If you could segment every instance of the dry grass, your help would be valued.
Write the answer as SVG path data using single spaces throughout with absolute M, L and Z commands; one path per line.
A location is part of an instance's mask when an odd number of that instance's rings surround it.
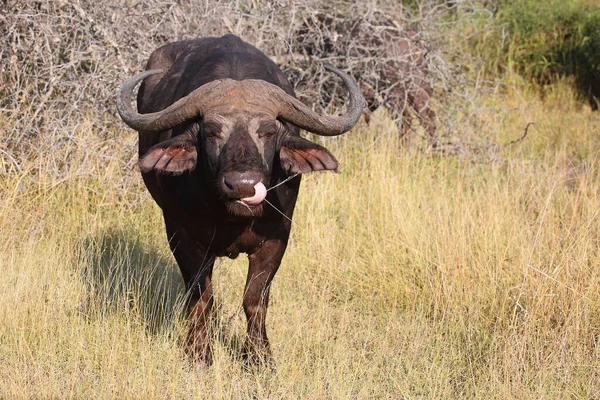
M 33 181 L 27 168 L 0 178 L 0 372 L 0 398 L 372 398 L 600 398 L 598 338 L 600 334 L 599 300 L 600 288 L 600 162 L 598 158 L 600 117 L 573 101 L 573 94 L 561 84 L 540 103 L 526 93 L 497 96 L 488 100 L 491 110 L 497 103 L 517 109 L 501 126 L 499 142 L 507 142 L 520 135 L 527 121 L 536 121 L 524 142 L 504 148 L 496 162 L 478 163 L 448 158 L 440 159 L 401 147 L 392 121 L 379 112 L 370 126 L 361 125 L 343 138 L 322 140 L 341 159 L 343 173 L 306 176 L 295 218 L 292 242 L 275 282 L 267 325 L 278 366 L 277 373 L 246 373 L 233 355 L 245 327 L 240 303 L 246 268 L 244 260 L 221 260 L 216 268 L 215 366 L 202 370 L 186 360 L 180 347 L 186 324 L 181 316 L 182 283 L 165 240 L 160 213 L 138 179 L 125 186 L 122 181 L 130 174 L 117 159 L 133 157 L 135 138 L 131 131 L 116 131 L 125 148 L 114 148 L 114 140 L 100 141 L 91 128 L 78 131 L 78 142 L 95 147 L 97 153 L 126 152 L 125 157 L 86 158 L 87 150 L 73 150 L 73 156 L 86 163 L 88 174 L 71 173 L 60 180 L 39 173 Z M 45 170 L 37 167 L 52 160 L 32 159 L 30 169 Z

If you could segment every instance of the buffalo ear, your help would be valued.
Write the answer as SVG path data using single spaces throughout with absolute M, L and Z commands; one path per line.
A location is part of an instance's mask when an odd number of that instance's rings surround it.
M 177 175 L 194 170 L 197 160 L 197 153 L 195 141 L 178 137 L 159 143 L 151 148 L 140 158 L 139 163 L 140 170 L 145 173 L 155 170 L 159 172 Z
M 288 136 L 284 141 L 280 150 L 279 154 L 282 167 L 291 174 L 304 173 L 315 171 L 329 170 L 337 172 L 338 163 L 334 156 L 325 148 L 317 144 L 298 136 Z

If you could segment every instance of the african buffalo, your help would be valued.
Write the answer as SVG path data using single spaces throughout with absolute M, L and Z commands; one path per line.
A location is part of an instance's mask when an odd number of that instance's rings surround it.
M 279 67 L 259 50 L 235 36 L 227 35 L 220 38 L 205 38 L 181 41 L 166 45 L 153 52 L 143 72 L 136 75 L 123 84 L 117 99 L 118 110 L 125 123 L 139 132 L 139 164 L 145 184 L 155 201 L 162 209 L 170 247 L 179 266 L 189 294 L 190 329 L 186 349 L 209 365 L 212 360 L 207 325 L 213 300 L 211 277 L 215 257 L 235 258 L 241 253 L 248 253 L 249 266 L 242 304 L 247 318 L 247 336 L 243 354 L 251 362 L 271 359 L 265 324 L 271 282 L 280 265 L 289 238 L 292 216 L 299 190 L 300 178 L 288 179 L 298 174 L 322 170 L 337 170 L 338 162 L 327 149 L 299 136 L 299 128 L 324 136 L 340 135 L 353 127 L 362 113 L 364 100 L 355 81 L 345 73 L 331 66 L 325 67 L 343 80 L 349 92 L 349 108 L 343 116 L 320 116 L 296 99 L 292 87 Z M 133 89 L 143 80 L 137 99 L 138 113 L 131 103 Z

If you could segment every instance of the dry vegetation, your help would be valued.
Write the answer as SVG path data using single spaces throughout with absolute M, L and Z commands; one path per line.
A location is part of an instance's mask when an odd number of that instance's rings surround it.
M 136 2 L 127 0 L 111 1 L 109 6 L 92 0 L 23 0 L 0 2 L 0 28 L 3 38 L 0 48 L 0 111 L 6 130 L 0 148 L 0 157 L 5 171 L 29 168 L 28 161 L 52 154 L 54 161 L 42 172 L 61 177 L 69 172 L 87 173 L 86 164 L 72 163 L 72 148 L 85 145 L 77 140 L 77 132 L 93 122 L 95 134 L 103 140 L 113 140 L 116 147 L 120 145 L 121 135 L 114 132 L 121 127 L 114 105 L 114 97 L 121 82 L 143 68 L 151 51 L 169 42 L 181 39 L 235 33 L 264 51 L 282 65 L 295 85 L 299 98 L 317 108 L 338 108 L 342 104 L 332 93 L 338 82 L 323 73 L 322 62 L 330 62 L 345 68 L 361 79 L 361 83 L 373 98 L 371 106 L 388 103 L 397 119 L 407 106 L 408 114 L 417 117 L 415 110 L 403 94 L 430 86 L 435 92 L 438 134 L 434 141 L 438 150 L 465 153 L 470 146 L 487 146 L 490 132 L 481 130 L 477 118 L 481 90 L 492 85 L 477 79 L 469 79 L 464 67 L 466 59 L 454 45 L 442 49 L 439 41 L 452 26 L 468 24 L 473 15 L 486 14 L 482 9 L 470 6 L 470 0 L 461 0 L 450 6 L 436 7 L 434 0 L 418 12 L 413 12 L 394 1 L 365 2 L 308 0 L 298 1 L 191 1 L 155 0 Z M 319 15 L 334 15 L 334 25 L 353 24 L 361 33 L 355 38 L 341 37 L 333 28 L 313 23 Z M 387 45 L 389 35 L 408 40 L 409 49 L 392 57 Z M 403 71 L 395 83 L 380 77 L 384 70 L 397 67 Z M 332 54 L 323 53 L 324 42 L 334 43 Z M 121 158 L 121 162 L 130 169 L 135 164 L 132 158 Z M 85 158 L 97 158 L 97 149 L 91 147 Z M 111 152 L 103 157 L 122 157 L 123 152 Z M 393 84 L 406 88 L 390 94 Z M 447 14 L 453 12 L 458 16 L 448 21 Z M 422 135 L 418 129 L 411 129 L 414 136 Z M 409 125 L 410 116 L 399 122 Z M 302 29 L 303 45 L 297 38 Z M 307 45 L 315 54 L 309 55 Z M 432 139 L 423 144 L 430 147 Z
M 222 260 L 215 266 L 217 313 L 214 326 L 215 366 L 204 370 L 186 360 L 181 345 L 186 329 L 181 310 L 183 285 L 165 239 L 161 215 L 134 170 L 136 135 L 116 122 L 107 110 L 118 79 L 130 74 L 129 67 L 99 63 L 90 68 L 98 78 L 94 85 L 76 91 L 69 68 L 52 70 L 60 80 L 42 80 L 50 70 L 23 68 L 23 82 L 39 73 L 39 92 L 17 91 L 2 100 L 0 159 L 0 398 L 489 398 L 599 398 L 600 276 L 600 116 L 575 101 L 575 93 L 560 83 L 549 88 L 543 101 L 519 84 L 485 97 L 472 127 L 495 133 L 494 140 L 504 144 L 520 136 L 526 123 L 535 121 L 524 140 L 512 146 L 496 147 L 494 159 L 441 158 L 404 145 L 385 109 L 376 110 L 369 126 L 363 123 L 341 139 L 321 139 L 341 161 L 342 173 L 306 175 L 296 212 L 290 247 L 275 281 L 267 325 L 278 367 L 276 372 L 246 372 L 234 355 L 246 329 L 240 301 L 247 267 L 244 260 Z M 148 38 L 170 28 L 197 35 L 200 24 L 167 1 L 162 14 L 148 12 L 132 3 L 131 12 L 145 16 L 158 30 L 141 30 Z M 99 35 L 110 46 L 112 32 L 100 30 L 101 13 L 89 14 L 89 29 L 72 35 Z M 149 43 L 135 52 L 118 52 L 126 65 L 139 67 L 153 45 Z M 52 108 L 34 104 L 53 83 Z M 140 19 L 116 18 L 126 32 L 133 32 Z M 237 29 L 238 20 L 209 19 L 216 27 Z M 32 117 L 40 126 L 18 138 L 19 130 Z M 38 2 L 43 7 L 74 7 L 80 3 Z M 3 96 L 18 84 L 3 77 Z M 71 99 L 58 119 L 61 95 Z M 161 20 L 175 16 L 181 25 L 165 25 Z M 496 123 L 498 109 L 514 110 Z M 269 34 L 257 28 L 247 35 Z M 456 123 L 466 127 L 467 113 Z M 83 96 L 72 104 L 74 92 Z M 218 13 L 218 5 L 204 12 Z

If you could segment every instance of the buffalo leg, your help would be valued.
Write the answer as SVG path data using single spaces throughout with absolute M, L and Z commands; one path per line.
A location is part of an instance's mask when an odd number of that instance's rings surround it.
M 248 335 L 244 349 L 244 357 L 251 363 L 255 364 L 262 360 L 271 363 L 271 354 L 265 326 L 271 282 L 280 265 L 287 244 L 278 240 L 272 240 L 267 242 L 258 250 L 249 256 L 249 268 L 244 292 L 243 305 L 247 320 L 247 331 Z
M 192 240 L 184 229 L 176 229 L 171 222 L 165 218 L 170 246 L 182 274 L 188 295 L 188 301 L 187 306 L 190 319 L 190 327 L 187 339 L 187 352 L 194 357 L 203 361 L 208 365 L 212 364 L 212 354 L 208 332 L 210 314 L 213 303 L 213 295 L 211 279 L 215 258 L 204 251 Z

